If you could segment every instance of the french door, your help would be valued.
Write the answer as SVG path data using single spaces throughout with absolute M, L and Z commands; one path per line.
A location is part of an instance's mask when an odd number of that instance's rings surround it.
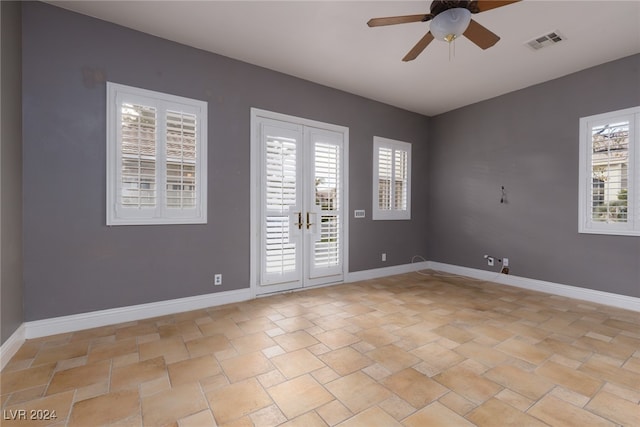
M 252 263 L 257 272 L 255 279 L 256 295 L 342 281 L 344 277 L 345 230 L 344 217 L 344 196 L 345 129 L 299 119 L 277 115 L 278 119 L 255 115 L 252 121 L 255 141 L 251 149 L 259 151 L 259 160 L 252 171 L 256 177 L 256 211 L 253 216 L 256 262 Z

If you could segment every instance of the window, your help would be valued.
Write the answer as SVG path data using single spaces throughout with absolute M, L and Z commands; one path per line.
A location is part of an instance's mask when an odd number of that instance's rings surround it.
M 580 159 L 579 232 L 586 233 L 624 235 L 640 235 L 640 139 L 637 130 L 640 126 L 640 107 L 586 117 L 580 119 Z
M 207 102 L 120 85 L 107 82 L 107 225 L 188 224 L 207 222 Z
M 411 195 L 410 181 L 411 173 L 411 144 L 380 137 L 374 137 L 373 192 L 373 204 L 372 219 L 377 220 L 407 220 L 411 218 L 411 207 L 410 203 Z

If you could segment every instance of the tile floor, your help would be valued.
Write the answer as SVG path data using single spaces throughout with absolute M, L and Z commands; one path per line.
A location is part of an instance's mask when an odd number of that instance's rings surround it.
M 640 313 L 458 277 L 429 272 L 409 274 L 268 297 L 246 302 L 27 341 L 0 375 L 1 425 L 118 426 L 374 426 L 640 426 Z M 56 420 L 28 418 L 43 418 L 55 411 Z

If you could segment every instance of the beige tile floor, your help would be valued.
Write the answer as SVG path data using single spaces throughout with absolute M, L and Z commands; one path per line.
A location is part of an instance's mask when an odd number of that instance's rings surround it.
M 115 426 L 379 426 L 640 426 L 640 313 L 468 279 L 431 272 L 422 275 L 415 273 L 262 298 L 241 303 L 27 341 L 0 374 L 2 426 L 24 425 Z M 55 410 L 56 420 L 15 420 L 18 414 L 40 417 L 48 414 Z

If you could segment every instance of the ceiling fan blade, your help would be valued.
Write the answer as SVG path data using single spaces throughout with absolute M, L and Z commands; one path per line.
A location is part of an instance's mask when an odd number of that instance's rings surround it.
M 407 62 L 413 60 L 419 56 L 422 52 L 434 39 L 434 37 L 431 32 L 427 32 L 423 38 L 406 54 L 402 61 Z
M 391 25 L 407 23 L 418 22 L 424 22 L 430 20 L 433 16 L 430 14 L 421 14 L 417 15 L 412 15 L 389 17 L 377 18 L 373 18 L 368 21 L 367 24 L 369 27 L 373 27 Z
M 472 19 L 470 22 L 468 27 L 463 34 L 465 36 L 475 44 L 484 50 L 489 48 L 496 44 L 501 38 L 483 26 Z
M 500 1 L 490 0 L 476 0 L 478 12 L 482 12 L 500 7 L 504 6 L 521 1 L 522 0 L 504 0 Z

